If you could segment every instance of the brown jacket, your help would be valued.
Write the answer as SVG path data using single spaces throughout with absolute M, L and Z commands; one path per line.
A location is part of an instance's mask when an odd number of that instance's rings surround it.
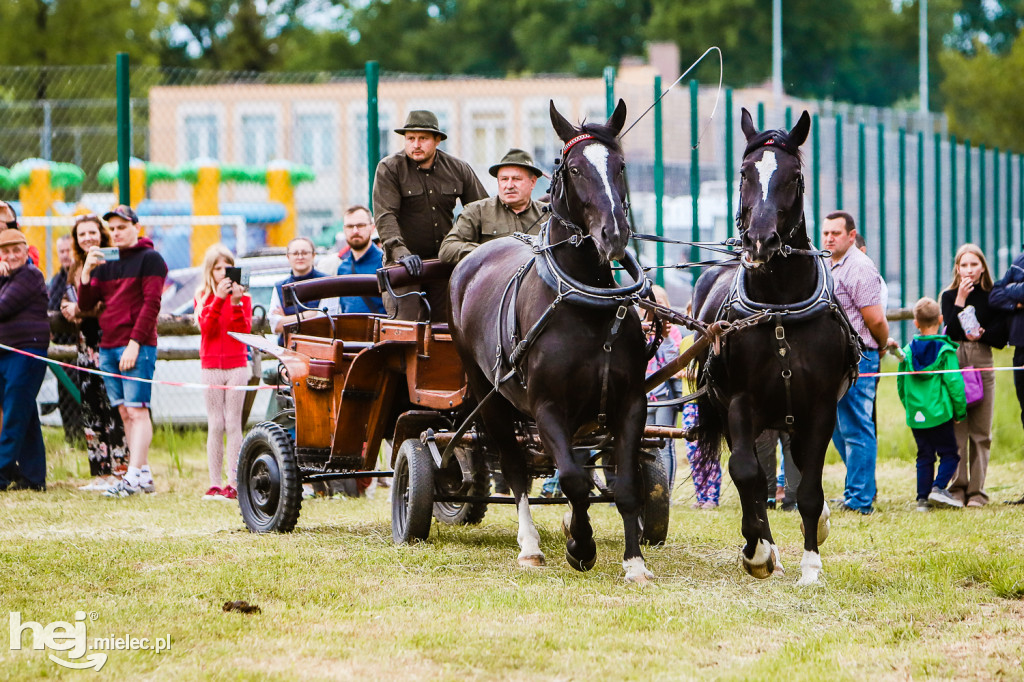
M 460 200 L 464 206 L 488 196 L 469 164 L 438 149 L 431 169 L 422 170 L 402 151 L 382 159 L 376 169 L 373 190 L 373 206 L 375 222 L 385 253 L 385 263 L 393 264 L 406 255 L 415 254 L 423 258 L 437 258 L 442 241 L 451 229 L 456 201 Z
M 440 248 L 440 260 L 456 265 L 479 245 L 492 239 L 507 236 L 517 232 L 532 234 L 538 234 L 543 224 L 541 217 L 544 204 L 537 201 L 531 201 L 530 205 L 520 213 L 516 214 L 496 196 L 468 204 L 459 216 L 453 228 L 444 239 Z

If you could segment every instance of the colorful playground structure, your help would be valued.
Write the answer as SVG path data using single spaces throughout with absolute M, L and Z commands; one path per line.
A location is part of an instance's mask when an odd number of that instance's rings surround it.
M 175 168 L 134 158 L 130 159 L 130 202 L 136 209 L 144 230 L 150 217 L 151 227 L 169 225 L 150 236 L 163 243 L 163 251 L 171 268 L 200 264 L 207 247 L 222 240 L 237 250 L 244 245 L 285 246 L 296 235 L 297 219 L 294 189 L 298 184 L 316 179 L 311 168 L 282 160 L 271 162 L 264 167 L 223 164 L 204 158 Z M 73 217 L 88 210 L 65 203 L 65 189 L 82 185 L 87 175 L 74 164 L 27 158 L 9 169 L 0 167 L 0 190 L 18 190 L 18 201 L 13 203 L 23 223 L 26 237 L 40 252 L 44 273 L 57 270 L 55 240 L 70 231 Z M 226 182 L 264 184 L 268 189 L 266 202 L 220 202 L 220 186 Z M 192 185 L 192 202 L 146 199 L 148 188 L 159 182 L 186 182 Z M 96 176 L 97 182 L 118 194 L 118 162 L 110 162 L 101 167 Z M 246 234 L 222 231 L 223 224 L 242 224 Z M 179 225 L 172 218 L 183 218 Z M 64 217 L 68 220 L 45 220 Z M 208 223 L 202 217 L 212 217 Z

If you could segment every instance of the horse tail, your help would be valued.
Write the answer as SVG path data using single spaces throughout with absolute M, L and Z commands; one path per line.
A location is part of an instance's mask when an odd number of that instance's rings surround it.
M 725 434 L 725 425 L 720 412 L 711 395 L 710 387 L 704 368 L 704 363 L 698 363 L 697 370 L 701 386 L 707 388 L 695 401 L 697 409 L 696 422 L 693 429 L 700 455 L 700 461 L 709 465 L 719 463 L 722 440 Z

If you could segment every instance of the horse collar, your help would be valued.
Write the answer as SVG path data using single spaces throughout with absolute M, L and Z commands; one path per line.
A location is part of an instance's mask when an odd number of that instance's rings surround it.
M 776 304 L 757 302 L 751 299 L 747 287 L 747 270 L 738 267 L 727 298 L 722 307 L 722 312 L 729 310 L 738 315 L 744 317 L 761 314 L 784 316 L 787 321 L 799 321 L 813 317 L 830 309 L 837 304 L 834 292 L 834 282 L 830 271 L 825 265 L 823 256 L 816 256 L 815 260 L 816 268 L 816 286 L 811 296 L 803 301 L 789 304 Z

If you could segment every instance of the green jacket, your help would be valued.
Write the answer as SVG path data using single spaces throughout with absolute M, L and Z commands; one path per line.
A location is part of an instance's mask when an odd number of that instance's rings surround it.
M 911 429 L 931 428 L 952 420 L 961 421 L 966 418 L 966 405 L 964 384 L 961 372 L 951 372 L 897 376 L 897 389 L 899 397 L 906 410 L 906 422 Z M 958 370 L 959 365 L 956 355 L 957 344 L 944 335 L 917 336 L 902 349 L 906 357 L 899 364 L 899 372 L 947 370 Z
M 458 263 L 482 243 L 519 232 L 535 235 L 539 233 L 543 224 L 542 213 L 545 204 L 534 200 L 521 212 L 517 214 L 497 197 L 491 197 L 468 204 L 457 219 L 454 226 L 442 242 L 439 251 L 439 259 L 454 265 Z

